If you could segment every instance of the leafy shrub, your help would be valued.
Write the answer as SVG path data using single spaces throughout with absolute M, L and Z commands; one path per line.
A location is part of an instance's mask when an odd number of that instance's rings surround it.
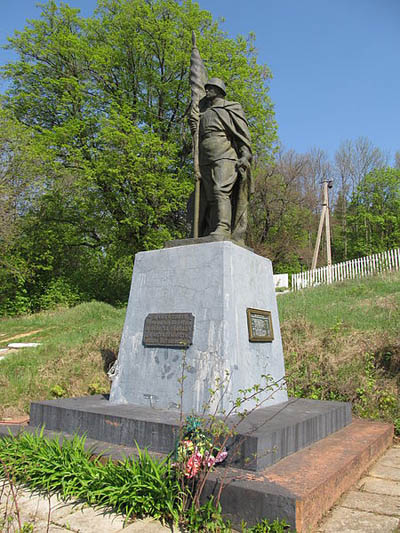
M 50 393 L 52 397 L 57 398 L 61 398 L 66 396 L 67 395 L 67 391 L 63 386 L 59 385 L 55 385 L 50 389 Z
M 59 306 L 67 307 L 71 307 L 77 304 L 81 301 L 81 297 L 77 290 L 73 288 L 67 280 L 63 278 L 58 278 L 51 281 L 43 293 L 37 298 L 36 303 L 37 310 L 46 310 L 53 309 Z
M 35 434 L 23 433 L 17 437 L 8 436 L 0 440 L 0 456 L 16 481 L 23 483 L 36 490 L 42 490 L 49 493 L 60 492 L 62 497 L 80 499 L 89 503 L 113 508 L 129 517 L 150 515 L 157 519 L 172 520 L 178 521 L 180 497 L 180 491 L 168 459 L 159 462 L 151 458 L 147 452 L 138 450 L 138 458 L 128 458 L 116 464 L 110 459 L 103 464 L 101 457 L 92 457 L 92 450 L 85 450 L 85 438 L 76 436 L 71 440 L 47 439 L 41 432 Z
M 0 316 L 16 316 L 24 314 L 30 313 L 32 309 L 31 304 L 31 299 L 28 297 L 27 292 L 23 287 L 17 289 L 14 295 L 6 298 L 2 302 L 0 299 Z
M 265 519 L 257 525 L 247 528 L 245 523 L 242 523 L 242 533 L 290 533 L 290 528 L 286 522 L 277 519 L 272 522 L 270 522 Z
M 109 388 L 102 384 L 98 382 L 94 382 L 90 384 L 89 383 L 88 390 L 89 394 L 92 395 L 105 394 L 109 393 Z

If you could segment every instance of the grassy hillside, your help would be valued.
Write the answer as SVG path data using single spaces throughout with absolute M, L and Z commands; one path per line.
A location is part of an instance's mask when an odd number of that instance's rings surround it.
M 400 274 L 395 274 L 304 290 L 297 293 L 287 293 L 278 297 L 289 389 L 290 395 L 320 399 L 352 400 L 355 414 L 363 417 L 384 419 L 395 422 L 396 430 L 400 433 L 400 376 Z
M 351 400 L 356 414 L 365 417 L 393 420 L 400 432 L 399 376 L 400 362 L 400 274 L 306 290 L 296 293 L 287 293 L 278 297 L 289 389 L 290 395 L 321 399 Z M 126 309 L 116 309 L 106 304 L 93 302 L 72 308 L 40 313 L 24 317 L 0 320 L 0 348 L 11 342 L 42 342 L 41 347 L 13 352 L 0 361 L 0 418 L 11 417 L 29 411 L 30 401 L 61 396 L 76 396 L 107 391 L 110 387 L 104 370 L 117 352 Z
M 28 316 L 0 320 L 0 348 L 5 347 L 11 342 L 42 342 L 38 348 L 25 348 L 6 355 L 0 362 L 0 418 L 11 417 L 29 411 L 30 400 L 48 399 L 60 396 L 76 396 L 108 390 L 109 386 L 104 368 L 117 352 L 125 314 L 125 309 L 117 309 L 107 304 L 96 302 L 82 304 L 70 309 L 61 309 L 49 312 L 43 312 Z

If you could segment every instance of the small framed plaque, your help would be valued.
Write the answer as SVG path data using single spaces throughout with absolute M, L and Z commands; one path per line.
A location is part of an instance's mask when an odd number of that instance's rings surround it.
M 247 317 L 249 336 L 249 342 L 272 342 L 274 339 L 272 323 L 272 319 L 271 312 L 269 311 L 251 308 L 247 308 Z

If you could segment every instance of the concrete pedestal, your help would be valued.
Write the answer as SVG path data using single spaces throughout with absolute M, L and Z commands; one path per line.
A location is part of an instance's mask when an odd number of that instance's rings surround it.
M 180 403 L 179 389 L 183 360 L 185 364 L 182 404 L 184 412 L 201 412 L 206 404 L 211 411 L 228 410 L 240 395 L 239 391 L 263 383 L 261 375 L 268 375 L 279 384 L 272 395 L 270 391 L 263 396 L 268 400 L 262 405 L 267 406 L 287 401 L 287 393 L 283 382 L 284 368 L 281 338 L 271 262 L 229 241 L 222 241 L 173 247 L 136 254 L 131 290 L 118 360 L 118 365 L 110 396 L 110 404 L 128 403 L 140 406 L 160 408 L 176 408 Z M 176 348 L 148 347 L 143 344 L 144 321 L 149 313 L 192 313 L 194 317 L 193 344 L 186 350 Z M 274 336 L 273 342 L 250 342 L 247 321 L 247 307 L 271 311 Z M 254 400 L 243 406 L 248 409 L 256 405 Z M 216 393 L 210 395 L 210 389 L 217 389 Z

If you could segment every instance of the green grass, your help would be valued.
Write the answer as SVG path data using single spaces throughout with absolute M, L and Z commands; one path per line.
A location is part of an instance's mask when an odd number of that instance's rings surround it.
M 82 304 L 70 309 L 60 309 L 17 318 L 0 319 L 1 348 L 9 343 L 3 340 L 19 334 L 41 329 L 41 331 L 33 335 L 8 342 L 42 342 L 38 348 L 27 348 L 8 354 L 0 363 L 0 416 L 9 417 L 29 411 L 29 402 L 62 395 L 69 396 L 76 396 L 88 394 L 89 390 L 102 392 L 107 390 L 108 384 L 104 370 L 107 359 L 117 352 L 126 309 L 117 309 L 105 303 L 93 302 Z
M 280 320 L 284 321 L 299 318 L 305 318 L 318 328 L 333 328 L 339 324 L 362 331 L 384 331 L 390 335 L 397 332 L 399 326 L 400 312 L 400 273 L 379 277 L 365 278 L 358 281 L 349 281 L 327 286 L 321 286 L 296 292 L 286 293 L 278 297 Z
M 74 308 L 62 308 L 51 311 L 47 311 L 25 316 L 0 319 L 0 335 L 4 334 L 6 338 L 29 331 L 41 329 L 42 331 L 29 337 L 21 338 L 21 342 L 32 342 L 39 340 L 45 344 L 44 348 L 39 348 L 46 350 L 46 346 L 53 346 L 73 347 L 85 341 L 89 338 L 105 332 L 109 332 L 122 327 L 126 309 L 118 309 L 101 302 L 82 303 Z M 6 346 L 2 336 L 0 336 L 0 348 Z M 17 338 L 16 340 L 11 342 L 20 342 Z

